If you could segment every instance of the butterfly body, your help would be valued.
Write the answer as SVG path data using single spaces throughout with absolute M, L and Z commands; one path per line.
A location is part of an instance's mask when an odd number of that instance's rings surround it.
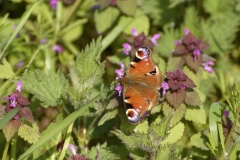
M 139 123 L 141 119 L 147 111 L 151 110 L 154 106 L 158 105 L 159 93 L 159 89 L 160 89 L 163 77 L 159 69 L 153 61 L 152 56 L 152 51 L 147 47 L 140 47 L 136 52 L 134 56 L 124 77 L 120 81 L 122 85 L 123 89 L 123 93 L 125 106 L 126 110 L 126 114 L 128 118 L 131 123 Z

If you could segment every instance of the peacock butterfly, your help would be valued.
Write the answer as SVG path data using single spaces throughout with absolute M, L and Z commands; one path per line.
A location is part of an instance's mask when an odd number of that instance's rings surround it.
M 123 94 L 126 113 L 128 119 L 131 123 L 135 124 L 139 123 L 141 118 L 143 117 L 146 112 L 150 110 L 158 104 L 158 100 L 160 96 L 159 91 L 162 82 L 164 78 L 161 72 L 158 67 L 154 63 L 152 56 L 152 52 L 147 46 L 142 46 L 136 51 L 127 71 L 123 77 L 119 80 L 123 88 Z

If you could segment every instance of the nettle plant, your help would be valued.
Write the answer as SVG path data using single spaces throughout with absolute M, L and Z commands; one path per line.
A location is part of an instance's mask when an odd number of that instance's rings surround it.
M 77 1 L 69 9 L 65 1 L 50 0 L 49 3 L 41 1 L 36 2 L 30 7 L 19 21 L 11 21 L 8 14 L 0 19 L 0 78 L 3 83 L 0 87 L 2 102 L 0 109 L 1 140 L 6 141 L 1 143 L 3 154 L 2 159 L 6 159 L 10 154 L 12 159 L 81 159 L 85 160 L 92 159 L 137 159 L 219 159 L 239 159 L 239 138 L 240 94 L 239 85 L 226 81 L 227 77 L 221 74 L 216 75 L 214 70 L 222 66 L 214 66 L 218 61 L 209 55 L 217 53 L 223 55 L 229 51 L 239 24 L 239 16 L 232 10 L 235 2 L 227 1 L 220 3 L 209 0 L 203 2 L 204 11 L 208 13 L 208 18 L 200 21 L 196 8 L 192 6 L 186 7 L 176 2 L 158 1 L 154 0 L 144 1 L 123 0 L 115 1 L 99 0 L 97 4 L 93 1 Z M 153 108 L 141 118 L 141 123 L 134 125 L 129 122 L 123 102 L 123 86 L 118 82 L 123 76 L 135 53 L 142 45 L 153 50 L 152 58 L 164 76 L 163 81 L 159 88 L 159 104 Z M 41 132 L 38 126 L 39 120 L 36 116 L 36 108 L 55 109 L 58 113 Z M 92 39 L 93 34 L 86 38 L 81 37 L 86 35 L 82 29 L 91 30 L 89 11 L 93 12 L 94 26 L 94 35 L 103 34 L 103 38 L 97 37 L 79 51 L 75 44 L 80 36 L 82 40 Z M 215 87 L 220 90 L 221 98 L 220 102 L 212 103 L 215 99 L 208 100 L 209 89 L 215 88 L 209 79 L 219 77 Z M 174 28 L 163 18 L 165 14 L 175 19 L 179 18 L 181 9 L 185 11 L 183 24 Z M 112 74 L 112 84 L 106 83 L 105 71 Z M 120 53 L 113 55 L 109 55 L 110 46 L 115 46 Z M 162 33 L 157 33 L 150 36 L 149 31 L 153 32 L 162 27 Z M 185 36 L 179 31 L 186 26 L 191 29 L 184 29 Z M 158 72 L 154 70 L 147 75 L 154 75 Z M 114 64 L 121 68 L 114 71 Z M 136 61 L 145 56 L 140 54 Z M 169 10 L 163 7 L 169 5 Z M 225 33 L 225 28 L 229 28 Z M 226 18 L 225 14 L 230 18 Z

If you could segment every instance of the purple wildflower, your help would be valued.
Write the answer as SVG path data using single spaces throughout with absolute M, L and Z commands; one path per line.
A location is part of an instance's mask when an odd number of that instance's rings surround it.
M 189 29 L 185 28 L 184 31 L 187 36 L 190 31 L 189 30 Z
M 127 55 L 131 52 L 132 48 L 130 44 L 129 43 L 126 43 L 122 44 L 122 45 L 124 49 L 124 54 Z
M 54 52 L 62 53 L 63 51 L 62 47 L 60 45 L 56 44 L 55 44 L 52 50 Z
M 214 62 L 212 61 L 207 61 L 209 62 L 205 62 L 201 64 L 203 66 L 204 70 L 209 71 L 207 72 L 212 73 L 214 71 L 212 67 L 214 64 Z
M 225 117 L 229 118 L 227 117 L 229 117 L 229 113 L 226 109 L 224 112 Z
M 16 99 L 12 99 L 14 100 L 10 100 L 10 107 L 16 108 L 15 107 L 17 106 L 17 102 Z
M 133 36 L 136 36 L 134 37 L 138 36 L 137 30 L 134 28 L 132 28 L 132 32 Z
M 158 44 L 157 39 L 158 39 L 162 36 L 159 34 L 154 34 L 150 39 L 152 43 L 156 46 L 158 46 Z
M 201 52 L 197 49 L 193 51 L 194 61 L 196 61 L 196 60 L 199 54 L 200 56 Z
M 120 67 L 122 67 L 120 69 L 116 69 L 115 72 L 117 75 L 116 80 L 118 80 L 122 78 L 123 78 L 124 74 L 125 66 L 123 63 L 120 63 Z
M 58 0 L 50 0 L 50 2 L 49 3 L 52 9 L 52 10 L 56 10 L 56 8 Z
M 116 91 L 118 91 L 118 96 L 121 97 L 122 93 L 122 87 L 119 83 L 115 88 Z
M 165 95 L 167 90 L 169 89 L 169 86 L 167 82 L 163 81 L 162 84 L 161 88 L 163 89 L 162 94 Z
M 69 143 L 68 147 L 73 155 L 76 155 L 76 151 L 74 145 L 70 144 Z
M 41 44 L 45 44 L 46 43 L 46 39 L 44 38 L 42 38 L 40 42 Z
M 17 89 L 20 93 L 21 92 L 22 82 L 20 81 L 18 81 L 16 87 L 16 91 Z
M 183 85 L 180 87 L 183 91 L 185 88 L 185 86 Z
M 19 119 L 19 115 L 15 115 L 13 118 L 16 120 L 17 119 Z
M 21 61 L 15 66 L 17 69 L 22 67 L 24 65 L 24 61 Z

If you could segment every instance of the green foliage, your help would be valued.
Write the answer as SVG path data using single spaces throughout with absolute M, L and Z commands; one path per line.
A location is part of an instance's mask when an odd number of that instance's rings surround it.
M 6 60 L 7 59 L 3 59 L 2 62 L 4 64 L 0 65 L 0 78 L 3 79 L 8 79 L 14 77 L 14 73 L 11 66 Z
M 239 45 L 240 5 L 239 1 L 209 0 L 200 1 L 158 0 L 98 0 L 58 1 L 54 9 L 52 2 L 28 0 L 1 0 L 0 14 L 0 95 L 4 97 L 0 106 L 0 151 L 1 159 L 59 159 L 126 159 L 130 158 L 151 160 L 168 159 L 192 159 L 201 160 L 205 159 L 230 160 L 240 159 L 239 155 L 240 115 L 239 69 L 240 49 Z M 166 90 L 166 95 L 160 85 L 160 98 L 159 105 L 154 107 L 150 112 L 150 116 L 144 117 L 139 124 L 132 125 L 127 118 L 126 111 L 123 106 L 123 97 L 119 97 L 114 89 L 118 83 L 114 70 L 119 68 L 118 64 L 123 63 L 128 66 L 136 48 L 131 44 L 130 35 L 140 44 L 145 40 L 158 43 L 152 46 L 154 51 L 153 60 L 166 78 L 166 72 L 171 72 L 181 68 L 186 75 L 196 86 L 192 88 L 184 85 L 170 93 Z M 187 33 L 184 29 L 188 29 L 198 41 L 191 40 L 179 48 L 178 44 L 182 45 Z M 15 81 L 23 81 L 20 97 L 12 97 L 16 87 Z M 132 47 L 129 55 L 123 54 L 122 43 L 129 43 Z M 146 36 L 144 40 L 131 33 L 134 27 L 139 35 L 143 31 Z M 74 144 L 76 151 L 76 155 L 68 148 L 68 144 Z M 29 108 L 22 104 L 15 108 L 15 103 L 23 103 L 30 102 Z M 155 33 L 161 33 L 161 39 L 154 39 Z M 208 48 L 197 45 L 202 42 L 209 44 Z M 171 83 L 176 83 L 184 79 L 178 78 Z M 55 51 L 56 45 L 60 46 L 61 50 Z M 17 140 L 19 137 L 26 141 Z M 196 53 L 198 49 L 202 53 Z
M 99 38 L 95 41 L 93 40 L 90 45 L 85 48 L 82 52 L 78 54 L 75 65 L 69 65 L 70 74 L 70 78 L 72 83 L 72 87 L 69 87 L 70 91 L 68 94 L 72 103 L 76 109 L 81 105 L 85 104 L 88 100 L 94 97 L 93 91 L 93 87 L 98 81 L 101 77 L 104 72 L 104 62 L 102 63 L 100 62 L 101 46 L 101 38 Z
M 126 145 L 127 149 L 131 152 L 130 157 L 134 158 L 139 159 L 140 157 L 144 159 L 157 159 L 160 157 L 165 157 L 166 159 L 170 159 L 174 157 L 175 157 L 175 152 L 171 146 L 172 141 L 169 139 L 168 134 L 168 127 L 171 119 L 170 115 L 165 118 L 158 124 L 152 124 L 148 129 L 146 133 L 139 132 L 137 129 L 135 133 L 133 133 L 127 134 L 119 130 L 113 132 L 117 137 L 121 139 L 124 144 Z M 165 139 L 164 141 L 162 140 Z
M 65 88 L 66 90 L 67 81 L 62 73 L 59 71 L 55 74 L 50 74 L 50 73 L 47 75 L 40 71 L 41 70 L 36 70 L 34 71 L 30 71 L 30 72 L 23 75 L 24 76 L 19 79 L 23 82 L 23 89 L 34 95 L 42 102 L 41 105 L 46 108 L 50 106 L 57 106 L 57 104 L 59 104 L 61 96 L 64 92 Z

